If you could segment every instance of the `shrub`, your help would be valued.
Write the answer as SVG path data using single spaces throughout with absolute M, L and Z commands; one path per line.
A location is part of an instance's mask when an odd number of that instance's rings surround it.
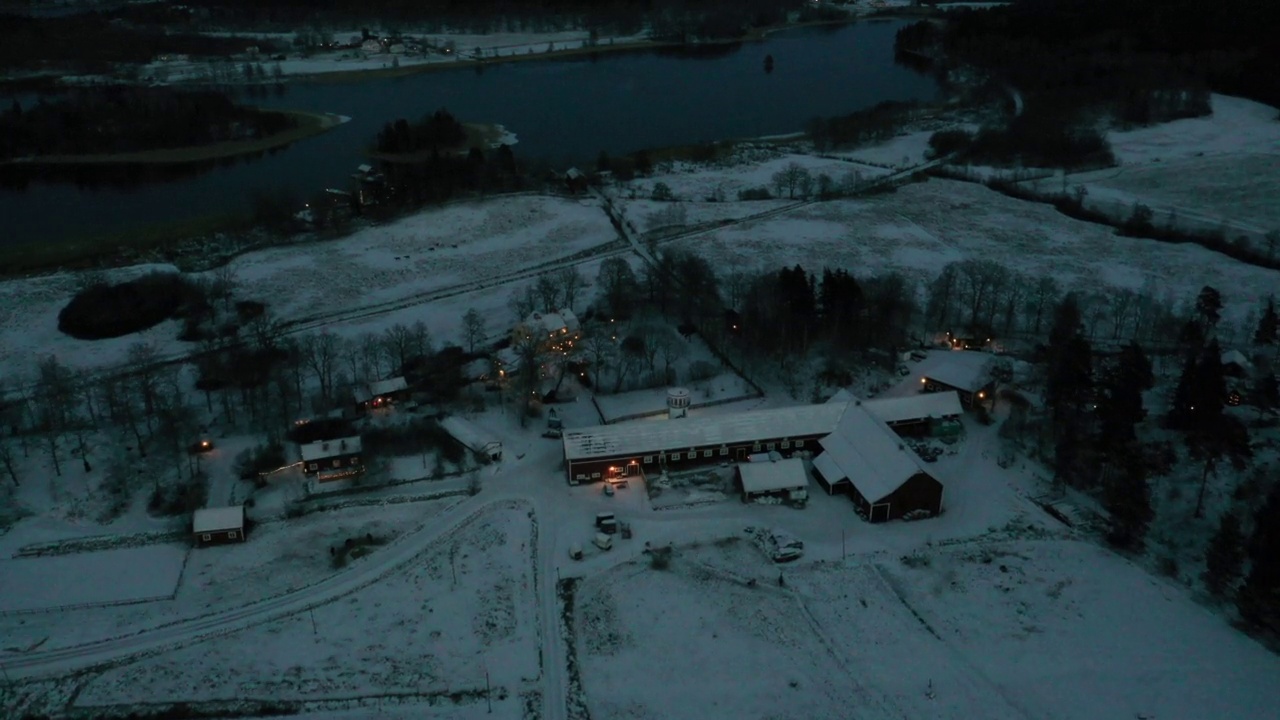
M 174 317 L 203 315 L 209 308 L 204 288 L 185 279 L 177 273 L 152 272 L 130 281 L 113 285 L 96 283 L 79 291 L 59 313 L 58 326 L 60 331 L 78 339 L 99 339 L 117 337 L 144 330 Z
M 955 153 L 961 153 L 968 149 L 973 140 L 973 135 L 968 131 L 961 129 L 951 129 L 934 132 L 928 140 L 929 148 L 926 155 L 931 159 L 945 156 Z
M 738 191 L 738 199 L 741 201 L 764 200 L 772 199 L 772 196 L 767 188 L 763 187 L 745 189 Z
M 650 549 L 650 565 L 652 569 L 659 570 L 666 570 L 670 568 L 672 551 L 672 547 L 667 547 Z
M 157 486 L 149 499 L 148 510 L 152 515 L 165 516 L 175 516 L 191 513 L 205 506 L 208 499 L 208 490 L 207 477 L 202 473 L 191 480 L 174 484 Z
M 250 480 L 256 479 L 262 473 L 282 467 L 285 463 L 284 446 L 277 442 L 273 442 L 242 451 L 236 458 L 234 468 L 239 479 Z
M 688 370 L 687 375 L 689 381 L 694 382 L 707 379 L 714 377 L 719 373 L 719 369 L 712 363 L 704 360 L 698 360 L 691 363 Z

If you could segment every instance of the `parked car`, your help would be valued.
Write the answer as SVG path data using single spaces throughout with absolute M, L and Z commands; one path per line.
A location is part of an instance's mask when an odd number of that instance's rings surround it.
M 606 482 L 603 488 L 603 494 L 607 496 L 611 497 L 615 495 L 615 490 L 614 486 L 610 483 Z
M 612 549 L 613 539 L 611 535 L 603 533 L 597 533 L 593 542 L 599 549 L 607 551 Z
M 793 561 L 803 556 L 804 546 L 802 541 L 782 531 L 774 530 L 769 534 L 767 545 L 770 557 L 774 562 L 781 563 Z
M 595 527 L 601 532 L 609 535 L 616 534 L 619 528 L 619 524 L 614 513 L 610 512 L 604 512 L 596 514 Z
M 575 544 L 569 547 L 569 557 L 573 560 L 583 560 L 583 551 L 580 545 Z

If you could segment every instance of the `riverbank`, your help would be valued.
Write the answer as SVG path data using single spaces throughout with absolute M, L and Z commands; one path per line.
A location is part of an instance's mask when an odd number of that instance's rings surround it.
M 298 124 L 292 129 L 266 137 L 251 140 L 223 142 L 209 145 L 158 149 L 138 152 L 79 155 L 52 155 L 21 158 L 4 161 L 0 165 L 88 165 L 111 164 L 180 164 L 216 160 L 275 149 L 324 132 L 346 121 L 342 116 L 294 110 L 272 110 L 264 111 L 293 117 Z

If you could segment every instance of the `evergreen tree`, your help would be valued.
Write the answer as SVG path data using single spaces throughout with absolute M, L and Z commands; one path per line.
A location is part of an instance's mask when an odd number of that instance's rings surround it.
M 1235 514 L 1229 511 L 1222 515 L 1217 531 L 1211 540 L 1205 555 L 1206 568 L 1203 578 L 1208 589 L 1215 595 L 1221 597 L 1228 594 L 1233 584 L 1239 579 L 1244 559 L 1244 540 L 1241 530 L 1239 520 Z
M 1253 455 L 1248 431 L 1244 424 L 1234 415 L 1221 414 L 1203 426 L 1197 427 L 1188 433 L 1187 441 L 1193 457 L 1203 460 L 1202 479 L 1198 494 L 1194 516 L 1201 518 L 1208 477 L 1215 473 L 1217 464 L 1224 458 L 1228 459 L 1237 471 L 1245 468 L 1247 459 Z
M 1104 483 L 1104 504 L 1110 516 L 1110 526 L 1107 537 L 1108 541 L 1118 547 L 1136 550 L 1141 549 L 1148 526 L 1154 514 L 1151 505 L 1150 489 L 1147 479 L 1147 472 L 1140 453 L 1135 447 L 1130 446 L 1124 455 L 1126 459 L 1120 472 L 1110 473 Z
M 1265 503 L 1255 515 L 1254 530 L 1247 547 L 1250 569 L 1237 598 L 1238 606 L 1243 617 L 1252 623 L 1280 631 L 1280 482 L 1272 488 Z
M 1055 444 L 1055 484 L 1064 485 L 1079 477 L 1081 469 L 1080 461 L 1085 455 L 1085 428 L 1084 407 L 1092 392 L 1092 353 L 1090 344 L 1081 335 L 1080 311 L 1075 294 L 1070 294 L 1057 306 L 1050 336 L 1046 401 L 1050 408 Z
M 1151 364 L 1140 345 L 1131 342 L 1122 351 L 1118 360 L 1108 373 L 1101 384 L 1097 412 L 1100 427 L 1098 448 L 1108 455 L 1136 440 L 1135 426 L 1146 417 L 1142 393 L 1154 386 Z
M 1251 401 L 1257 409 L 1260 419 L 1264 414 L 1273 412 L 1280 407 L 1280 386 L 1274 373 L 1266 372 L 1258 375 L 1251 390 Z
M 1253 335 L 1253 344 L 1260 346 L 1270 346 L 1276 343 L 1280 329 L 1280 318 L 1277 314 L 1274 300 L 1274 296 L 1269 296 L 1266 306 Z
M 1210 286 L 1204 286 L 1197 297 L 1196 306 L 1196 312 L 1199 318 L 1206 337 L 1210 335 L 1220 319 L 1223 305 L 1220 293 L 1214 288 Z

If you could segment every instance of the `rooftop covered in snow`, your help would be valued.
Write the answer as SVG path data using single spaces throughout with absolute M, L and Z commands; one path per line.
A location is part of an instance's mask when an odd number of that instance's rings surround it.
M 669 450 L 674 451 L 698 447 L 741 443 L 770 438 L 807 437 L 831 433 L 845 407 L 839 404 L 820 404 L 742 412 L 728 415 L 704 417 L 695 416 L 673 420 L 643 420 L 596 427 L 565 430 L 563 438 L 565 459 L 574 460 L 643 454 Z
M 240 505 L 224 507 L 206 508 L 194 510 L 192 525 L 194 533 L 205 533 L 242 528 L 244 524 L 244 507 Z
M 934 354 L 917 369 L 917 375 L 964 391 L 977 392 L 989 382 L 991 368 L 994 362 L 993 356 L 987 353 L 971 351 L 954 351 L 950 352 Z
M 361 439 L 359 435 L 341 438 L 319 441 L 301 445 L 299 449 L 301 458 L 305 462 L 316 461 L 353 454 L 360 453 L 362 449 Z
M 952 418 L 960 416 L 964 413 L 958 394 L 954 391 L 948 391 L 889 398 L 873 399 L 863 401 L 864 407 L 876 418 L 886 423 L 892 424 L 915 420 Z
M 744 492 L 750 494 L 803 488 L 807 486 L 808 480 L 802 458 L 793 458 L 780 460 L 766 460 L 758 462 L 739 463 L 738 468 Z
M 915 474 L 925 472 L 914 452 L 864 405 L 854 404 L 846 405 L 833 433 L 818 441 L 824 451 L 814 460 L 814 465 L 830 484 L 849 481 L 869 503 L 875 503 L 890 495 Z

